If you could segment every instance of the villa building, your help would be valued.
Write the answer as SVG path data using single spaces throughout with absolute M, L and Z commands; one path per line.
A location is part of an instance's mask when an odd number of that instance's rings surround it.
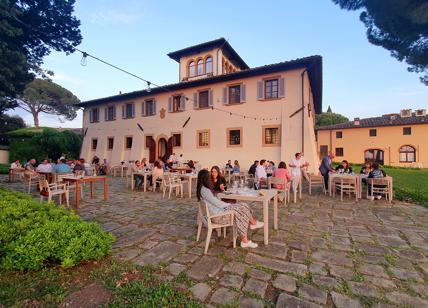
M 352 121 L 346 123 L 333 125 L 322 127 L 317 130 L 317 139 L 320 158 L 324 156 L 330 151 L 336 154 L 336 161 L 347 160 L 353 163 L 362 163 L 366 161 L 375 161 L 381 164 L 393 166 L 418 167 L 428 167 L 428 117 L 425 109 L 417 110 L 413 113 L 411 109 L 406 109 L 397 114 L 389 114 L 378 117 L 362 119 L 356 118 Z
M 159 158 L 166 158 L 170 153 L 183 154 L 183 158 L 197 160 L 205 167 L 215 164 L 222 166 L 228 159 L 240 161 L 242 168 L 248 168 L 252 160 L 265 158 L 277 162 L 281 160 L 290 161 L 296 152 L 304 152 L 305 159 L 311 164 L 311 169 L 316 170 L 318 163 L 318 158 L 314 127 L 314 116 L 322 111 L 322 57 L 312 56 L 280 63 L 250 68 L 224 38 L 215 40 L 169 53 L 168 56 L 179 63 L 179 79 L 178 83 L 82 102 L 84 139 L 81 154 L 83 158 L 90 159 L 95 155 L 101 158 L 106 158 L 112 165 L 123 161 L 136 160 L 145 157 L 152 161 Z

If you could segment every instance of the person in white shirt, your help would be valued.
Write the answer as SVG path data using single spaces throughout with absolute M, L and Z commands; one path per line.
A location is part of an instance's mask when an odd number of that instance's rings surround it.
M 256 169 L 256 179 L 260 182 L 265 182 L 266 184 L 267 180 L 266 165 L 266 160 L 264 159 L 262 159 Z
M 180 154 L 180 155 L 177 160 L 178 165 L 181 166 L 185 163 L 184 162 L 183 154 Z
M 303 161 L 301 153 L 296 153 L 294 159 L 290 162 L 289 167 L 291 168 L 292 186 L 294 192 L 296 192 L 302 176 L 302 168 L 308 167 L 308 163 Z
M 169 157 L 169 161 L 173 163 L 173 164 L 177 163 L 177 159 L 175 155 L 175 153 L 172 153 Z
M 16 160 L 16 161 L 12 163 L 10 168 L 13 169 L 23 168 L 22 167 L 22 166 L 19 160 Z
M 48 160 L 46 159 L 44 159 L 39 165 L 36 170 L 37 172 L 46 173 L 52 173 L 52 165 L 48 163 Z

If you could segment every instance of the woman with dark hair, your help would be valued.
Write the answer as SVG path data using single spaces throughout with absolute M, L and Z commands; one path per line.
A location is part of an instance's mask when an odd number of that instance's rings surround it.
M 150 184 L 153 185 L 153 184 L 156 185 L 157 183 L 161 183 L 163 178 L 164 172 L 163 166 L 163 162 L 161 160 L 157 160 L 154 162 L 154 166 L 152 174 L 150 180 Z
M 281 178 L 285 179 L 285 183 L 287 186 L 288 180 L 289 182 L 292 178 L 287 169 L 286 163 L 283 161 L 282 160 L 279 164 L 277 170 L 276 168 L 275 177 L 277 178 Z M 275 187 L 275 188 L 280 189 L 284 189 L 284 185 L 280 184 L 276 184 Z
M 190 172 L 191 174 L 195 169 L 195 165 L 193 161 L 194 160 L 189 160 L 187 164 L 190 169 L 191 169 Z
M 353 172 L 352 167 L 350 167 L 348 162 L 347 160 L 343 160 L 339 166 L 337 166 L 335 170 L 340 173 L 344 173 L 349 174 Z
M 263 223 L 255 220 L 248 205 L 244 203 L 234 204 L 233 205 L 222 201 L 215 197 L 212 191 L 213 187 L 209 170 L 202 170 L 198 173 L 197 186 L 197 195 L 198 201 L 203 200 L 207 203 L 210 214 L 216 215 L 226 211 L 234 211 L 234 222 L 237 232 L 241 239 L 241 248 L 255 248 L 259 246 L 257 244 L 248 239 L 248 228 L 255 229 L 263 227 Z
M 211 169 L 210 174 L 211 172 L 211 180 L 213 184 L 213 190 L 215 193 L 225 191 L 226 189 L 226 179 L 221 175 L 220 170 L 218 166 L 213 166 Z

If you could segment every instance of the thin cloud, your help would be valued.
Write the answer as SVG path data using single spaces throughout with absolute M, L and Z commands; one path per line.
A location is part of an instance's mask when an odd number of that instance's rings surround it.
M 109 24 L 123 24 L 127 25 L 134 24 L 141 16 L 133 12 L 121 12 L 116 10 L 110 9 L 105 10 L 101 10 L 94 13 L 90 15 L 90 22 L 94 24 L 106 25 Z

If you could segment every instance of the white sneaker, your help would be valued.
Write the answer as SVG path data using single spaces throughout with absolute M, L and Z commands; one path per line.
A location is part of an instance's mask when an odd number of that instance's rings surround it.
M 375 199 L 379 200 L 383 197 L 380 195 L 379 195 L 375 197 L 377 198 Z
M 242 248 L 257 248 L 258 246 L 258 244 L 253 242 L 250 239 L 249 241 L 245 243 L 241 241 L 241 244 L 240 244 Z
M 374 201 L 375 197 L 373 196 L 369 196 L 369 200 Z
M 253 230 L 261 228 L 264 226 L 264 223 L 259 221 L 256 221 L 256 224 L 252 225 L 250 225 L 250 229 Z

